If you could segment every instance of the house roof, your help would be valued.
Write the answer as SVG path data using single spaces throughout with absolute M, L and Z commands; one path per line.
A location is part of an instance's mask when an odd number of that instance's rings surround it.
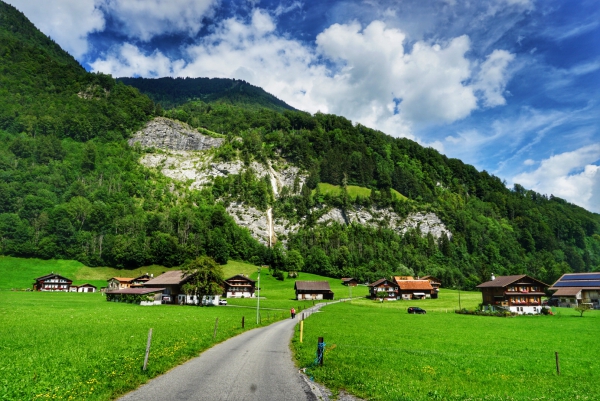
M 590 273 L 571 273 L 563 274 L 550 288 L 551 290 L 555 290 L 559 288 L 568 287 L 587 287 L 591 288 L 600 289 L 600 272 L 594 272 Z
M 64 279 L 67 281 L 71 282 L 73 281 L 61 275 L 53 273 L 52 273 L 33 279 L 36 281 L 42 281 L 50 278 L 57 277 Z
M 84 284 L 76 285 L 76 287 L 90 287 L 97 288 L 97 287 L 91 284 L 87 283 Z
M 412 290 L 425 291 L 429 291 L 433 290 L 433 288 L 428 280 L 398 280 L 396 282 L 401 290 Z
M 503 288 L 516 283 L 524 278 L 527 278 L 534 281 L 544 287 L 548 287 L 548 285 L 540 281 L 524 274 L 522 275 L 498 276 L 493 280 L 487 281 L 475 287 L 478 288 Z
M 110 294 L 123 294 L 142 295 L 152 293 L 161 292 L 166 288 L 127 288 L 125 289 L 121 289 L 112 291 L 108 291 L 105 293 Z
M 251 279 L 248 277 L 244 275 L 240 274 L 233 276 L 223 281 L 228 282 L 231 280 L 241 280 L 248 281 L 252 283 L 255 283 L 256 281 Z
M 387 282 L 390 284 L 395 285 L 392 281 L 385 278 L 382 278 L 368 285 L 370 287 L 374 287 L 384 283 Z
M 161 275 L 150 280 L 145 283 L 146 286 L 167 285 L 177 285 L 181 284 L 187 280 L 188 276 L 182 276 L 182 270 L 176 270 L 172 271 L 169 271 L 162 274 Z
M 116 280 L 120 282 L 129 282 L 133 280 L 134 280 L 134 278 L 122 277 L 113 277 L 109 279 L 106 281 Z
M 328 281 L 296 281 L 295 284 L 295 289 L 298 290 L 310 290 L 327 291 L 331 291 L 330 286 Z
M 575 296 L 579 294 L 582 290 L 582 288 L 580 287 L 567 287 L 565 288 L 561 288 L 556 291 L 553 295 L 554 296 Z
M 433 276 L 427 275 L 420 278 L 422 280 L 427 280 L 431 282 L 440 283 L 441 283 L 441 280 Z
M 342 278 L 342 280 L 341 278 L 342 282 L 355 281 L 357 281 L 357 279 L 353 278 Z

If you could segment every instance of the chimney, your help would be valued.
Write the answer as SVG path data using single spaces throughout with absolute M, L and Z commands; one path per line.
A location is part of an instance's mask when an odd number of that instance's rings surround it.
M 491 277 L 491 281 L 494 281 L 495 279 L 494 273 L 492 273 Z

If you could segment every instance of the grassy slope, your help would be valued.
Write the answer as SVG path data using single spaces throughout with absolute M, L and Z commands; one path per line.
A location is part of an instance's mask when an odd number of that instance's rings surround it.
M 596 400 L 600 390 L 600 377 L 595 356 L 600 352 L 600 346 L 597 339 L 600 334 L 600 311 L 589 311 L 580 319 L 571 309 L 559 308 L 556 316 L 526 316 L 511 318 L 457 315 L 435 307 L 437 301 L 432 300 L 424 302 L 392 302 L 381 305 L 367 301 L 331 305 L 305 322 L 304 342 L 300 345 L 298 332 L 292 342 L 300 367 L 309 367 L 308 373 L 331 388 L 344 389 L 370 400 L 556 400 Z M 315 356 L 315 344 L 321 335 L 326 343 L 325 365 L 319 368 L 311 367 Z M 428 309 L 427 315 L 408 315 L 405 308 L 411 305 L 418 305 Z M 443 290 L 439 305 L 451 304 L 458 299 Z M 561 376 L 556 376 L 554 351 L 559 351 L 561 363 Z M 474 295 L 466 304 L 474 304 Z M 463 292 L 461 302 L 467 294 Z
M 352 185 L 348 185 L 347 189 L 349 197 L 353 200 L 357 198 L 357 197 L 366 198 L 370 197 L 371 193 L 371 189 L 364 187 L 356 186 Z M 326 183 L 318 183 L 318 187 L 322 194 L 329 194 L 333 196 L 338 196 L 341 192 L 340 186 Z M 396 190 L 391 189 L 392 194 L 399 200 L 406 200 L 407 198 Z

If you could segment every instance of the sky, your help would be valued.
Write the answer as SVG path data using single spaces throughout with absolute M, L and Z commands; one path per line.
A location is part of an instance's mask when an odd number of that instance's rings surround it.
M 510 189 L 516 183 L 543 194 L 557 196 L 600 214 L 600 2 L 593 0 L 237 0 L 8 0 L 39 28 L 71 54 L 88 70 L 108 73 L 116 77 L 218 77 L 242 79 L 266 90 L 301 111 L 333 113 L 396 137 L 406 137 L 500 177 Z

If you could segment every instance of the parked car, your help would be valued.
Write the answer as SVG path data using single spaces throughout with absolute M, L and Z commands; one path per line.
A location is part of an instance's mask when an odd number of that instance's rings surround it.
M 219 300 L 219 305 L 227 305 L 227 300 Z
M 408 313 L 411 314 L 426 314 L 426 310 L 423 309 L 419 307 L 409 307 L 408 309 Z

